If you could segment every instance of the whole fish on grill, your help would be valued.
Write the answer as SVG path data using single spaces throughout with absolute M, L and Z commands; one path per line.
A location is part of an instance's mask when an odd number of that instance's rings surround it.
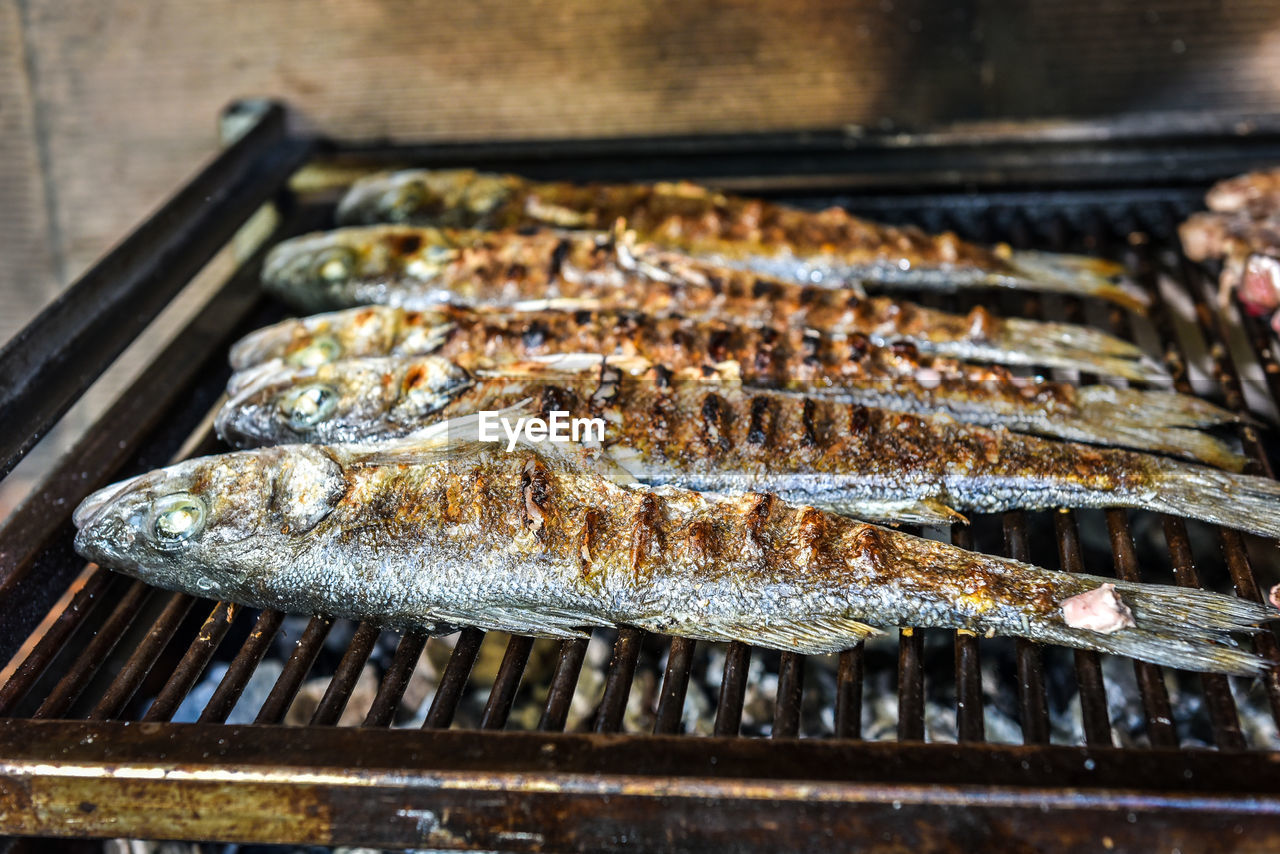
M 956 422 L 947 416 L 907 414 L 776 391 L 747 389 L 735 382 L 688 379 L 655 365 L 644 377 L 628 374 L 596 355 L 580 355 L 474 375 L 453 361 L 435 356 L 349 359 L 308 368 L 265 369 L 242 381 L 215 418 L 218 434 L 235 447 L 301 441 L 325 444 L 400 437 L 445 419 L 519 409 L 520 415 L 504 416 L 510 426 L 519 418 L 603 419 L 599 463 L 627 479 L 708 491 L 769 491 L 783 498 L 871 520 L 930 523 L 955 521 L 957 511 L 993 512 L 1062 507 L 1136 507 L 1187 516 L 1280 538 L 1280 483 L 1135 452 L 1050 440 Z
M 608 230 L 620 219 L 645 239 L 726 265 L 803 283 L 839 287 L 860 283 L 876 289 L 921 288 L 948 291 L 972 287 L 1004 287 L 1102 297 L 1140 312 L 1149 304 L 1143 292 L 1118 282 L 1124 268 L 1111 262 L 1084 256 L 1012 250 L 1005 244 L 991 249 L 963 241 L 951 232 L 933 235 L 916 228 L 883 225 L 855 217 L 840 208 L 808 211 L 755 199 L 731 196 L 689 183 L 579 185 L 528 181 L 518 177 L 461 170 L 410 170 L 369 176 L 356 182 L 338 207 L 339 222 L 350 224 L 401 223 L 461 228 L 507 229 L 544 225 L 567 229 Z
M 74 513 L 80 555 L 162 587 L 253 606 L 442 631 L 456 624 L 549 637 L 582 637 L 584 627 L 630 624 L 652 631 L 714 641 L 735 640 L 808 654 L 845 649 L 875 631 L 868 623 L 962 628 L 1127 655 L 1178 668 L 1256 675 L 1268 667 L 1263 660 L 1232 645 L 1230 632 L 1250 632 L 1275 614 L 1261 605 L 1211 593 L 1050 571 L 853 521 L 759 493 L 727 497 L 674 489 L 625 488 L 585 468 L 570 454 L 521 446 L 510 453 L 494 445 L 419 438 L 381 445 L 283 446 L 191 460 L 105 488 L 87 498 Z
M 1196 429 L 1234 421 L 1233 414 L 1191 396 L 1097 385 L 1082 387 L 1036 378 L 1016 378 L 1002 368 L 977 366 L 920 353 L 910 344 L 879 346 L 863 335 L 834 336 L 793 328 L 756 327 L 675 317 L 653 317 L 634 312 L 563 311 L 485 312 L 446 305 L 418 313 L 387 306 L 368 306 L 282 322 L 250 334 L 231 349 L 231 364 L 244 380 L 255 366 L 275 362 L 297 366 L 313 366 L 343 358 L 437 354 L 473 371 L 576 352 L 632 357 L 633 370 L 646 370 L 651 362 L 672 371 L 734 376 L 747 386 L 780 389 L 907 412 L 942 412 L 962 421 L 1081 441 L 1159 451 L 1239 471 L 1244 461 L 1221 441 Z
M 631 242 L 625 235 L 451 231 L 396 226 L 342 229 L 294 238 L 274 247 L 263 266 L 263 284 L 269 291 L 308 312 L 373 303 L 420 310 L 446 303 L 485 308 L 634 310 L 660 316 L 678 315 L 699 320 L 725 319 L 750 325 L 785 326 L 834 334 L 863 334 L 878 344 L 909 341 L 922 350 L 943 355 L 1008 364 L 1069 368 L 1139 380 L 1163 379 L 1163 370 L 1133 345 L 1083 326 L 998 318 L 979 306 L 966 315 L 956 315 L 886 298 L 865 298 L 852 291 L 800 285 L 718 266 Z

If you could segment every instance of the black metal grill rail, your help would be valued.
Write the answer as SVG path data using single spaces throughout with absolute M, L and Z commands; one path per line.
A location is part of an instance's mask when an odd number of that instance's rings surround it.
M 505 735 L 339 737 L 338 723 L 383 633 L 371 623 L 356 626 L 340 657 L 323 655 L 335 621 L 317 616 L 304 626 L 254 721 L 279 725 L 308 677 L 333 676 L 306 727 L 256 730 L 223 725 L 286 623 L 283 615 L 161 591 L 75 559 L 68 514 L 80 496 L 107 481 L 165 463 L 214 404 L 226 378 L 225 353 L 234 337 L 281 314 L 255 295 L 260 249 L 61 464 L 41 490 L 0 528 L 0 645 L 15 665 L 0 691 L 0 826 L 12 833 L 157 836 L 533 849 L 610 847 L 627 836 L 638 846 L 718 844 L 745 848 L 807 847 L 840 832 L 880 833 L 921 848 L 966 847 L 965 826 L 1049 848 L 1094 840 L 1193 842 L 1216 820 L 1235 820 L 1244 841 L 1273 839 L 1280 786 L 1267 745 L 1247 739 L 1228 676 L 1198 676 L 1203 738 L 1222 754 L 1186 751 L 1161 667 L 1133 662 L 1148 749 L 1099 750 L 1115 746 L 1100 656 L 956 632 L 899 630 L 896 673 L 873 683 L 874 674 L 895 664 L 859 645 L 821 663 L 732 643 L 724 647 L 713 735 L 739 736 L 754 655 L 778 676 L 772 718 L 756 730 L 788 742 L 763 751 L 757 739 L 704 739 L 687 754 L 670 739 L 536 741 Z M 1221 402 L 1245 415 L 1243 376 L 1227 337 L 1243 334 L 1267 393 L 1280 404 L 1280 369 L 1268 331 L 1252 318 L 1234 333 L 1211 307 L 1213 280 L 1178 254 L 1173 228 L 1197 204 L 1202 187 L 1166 186 L 841 197 L 808 189 L 797 203 L 840 202 L 869 215 L 1021 246 L 1093 252 L 1122 259 L 1157 302 L 1149 320 L 1072 299 L 1011 294 L 919 298 L 955 309 L 993 298 L 1005 314 L 1095 322 L 1120 335 L 1158 341 L 1177 390 L 1190 391 L 1190 354 L 1204 353 Z M 1254 560 L 1275 561 L 1274 545 L 1173 517 L 1112 510 L 1031 514 L 1014 511 L 949 531 L 952 543 L 1071 571 L 1214 588 L 1262 601 Z M 896 685 L 898 741 L 924 741 L 928 697 L 953 696 L 956 742 L 973 746 L 985 740 L 983 710 L 998 686 L 983 685 L 982 659 L 996 660 L 1025 745 L 1050 745 L 1054 685 L 1073 685 L 1080 698 L 1074 748 L 980 748 L 897 745 L 852 746 L 863 734 L 863 707 L 884 684 Z M 598 705 L 581 728 L 601 735 L 621 732 L 639 663 L 663 666 L 648 707 L 655 737 L 684 733 L 685 700 L 706 645 L 625 628 L 596 635 L 613 639 Z M 471 627 L 460 633 L 421 719 L 424 731 L 454 726 L 485 636 Z M 415 665 L 436 640 L 412 631 L 399 638 L 361 728 L 384 731 L 396 720 Z M 508 729 L 534 645 L 553 642 L 511 637 L 475 724 L 480 731 Z M 563 731 L 589 650 L 586 639 L 559 642 L 535 730 Z M 199 713 L 200 726 L 120 727 L 122 720 L 159 725 L 169 721 L 215 659 L 227 663 L 224 675 Z M 276 196 L 283 218 L 273 240 L 327 223 L 331 202 Z M 234 786 L 232 771 L 262 787 L 281 819 L 255 814 L 182 816 L 192 803 L 244 805 L 259 790 Z M 806 727 L 806 671 L 834 670 L 830 727 Z M 1265 429 L 1248 422 L 1238 429 L 1253 472 L 1273 476 Z M 740 833 L 768 796 L 795 834 Z M 1236 693 L 1262 690 L 1275 727 L 1280 729 L 1280 670 Z M 1170 284 L 1188 297 L 1194 313 L 1184 318 L 1162 296 Z M 1267 631 L 1255 639 L 1258 653 L 1280 664 L 1275 635 Z M 162 768 L 167 790 L 138 789 L 146 768 Z M 313 762 L 349 776 L 320 783 Z M 367 815 L 355 816 L 337 802 L 352 793 Z M 796 737 L 833 736 L 826 753 Z M 147 817 L 125 808 L 130 796 L 152 805 Z M 131 789 L 115 778 L 120 768 L 136 769 Z M 216 450 L 214 437 L 201 435 L 195 448 Z M 178 807 L 162 793 L 178 789 L 186 800 Z M 1147 544 L 1153 535 L 1164 541 L 1160 558 Z M 1140 837 L 1127 818 L 1142 815 Z

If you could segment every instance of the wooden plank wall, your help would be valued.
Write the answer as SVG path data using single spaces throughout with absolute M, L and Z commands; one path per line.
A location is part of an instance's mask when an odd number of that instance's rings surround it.
M 137 0 L 0 0 L 0 296 L 0 339 L 15 330 L 54 289 L 84 269 L 216 148 L 215 117 L 225 102 L 246 94 L 286 98 L 323 130 L 348 136 L 447 139 L 589 136 L 892 124 L 918 126 L 947 121 L 1005 117 L 1097 116 L 1140 109 L 1231 109 L 1261 111 L 1280 109 L 1280 4 L 1255 0 L 1150 0 L 1139 5 L 1118 0 L 789 0 L 543 0 L 430 3 L 384 0 L 142 2 Z

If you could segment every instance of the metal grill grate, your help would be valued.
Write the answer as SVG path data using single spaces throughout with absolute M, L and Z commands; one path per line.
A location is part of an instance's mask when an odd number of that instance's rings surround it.
M 630 627 L 594 633 L 612 652 L 600 662 L 585 639 L 555 643 L 511 636 L 486 688 L 474 679 L 486 637 L 474 628 L 456 635 L 433 691 L 416 710 L 404 707 L 416 664 L 446 642 L 318 617 L 295 627 L 297 639 L 284 656 L 278 638 L 295 620 L 155 589 L 78 561 L 70 550 L 69 507 L 100 483 L 163 463 L 181 447 L 201 453 L 217 448 L 204 420 L 226 379 L 225 352 L 231 339 L 281 314 L 255 296 L 261 248 L 0 531 L 0 604 L 6 616 L 0 644 L 13 657 L 0 702 L 0 824 L 13 832 L 166 836 L 531 849 L 616 844 L 627 834 L 643 848 L 666 842 L 777 848 L 777 836 L 731 833 L 772 797 L 803 832 L 785 841 L 799 848 L 830 833 L 875 831 L 918 845 L 964 843 L 943 830 L 985 822 L 1008 838 L 1069 847 L 1082 814 L 1123 841 L 1129 813 L 1169 810 L 1169 819 L 1143 825 L 1161 841 L 1197 839 L 1211 817 L 1229 815 L 1253 839 L 1268 839 L 1280 784 L 1270 766 L 1280 717 L 1280 670 L 1253 685 L 1216 675 L 1171 677 L 1153 664 L 1132 663 L 1141 721 L 1119 745 L 1108 695 L 1131 684 L 1107 679 L 1099 655 L 958 632 L 900 630 L 896 648 L 860 646 L 824 659 L 650 636 Z M 1246 388 L 1280 404 L 1280 368 L 1267 331 L 1253 318 L 1229 328 L 1211 308 L 1213 282 L 1177 252 L 1174 226 L 1197 203 L 1200 189 L 1174 183 L 1130 188 L 840 196 L 833 189 L 859 183 L 850 178 L 793 198 L 798 204 L 844 203 L 857 213 L 1028 247 L 1095 252 L 1122 259 L 1157 302 L 1149 320 L 1065 298 L 1002 294 L 995 298 L 1003 314 L 1096 323 L 1119 335 L 1158 344 L 1180 392 L 1207 391 L 1235 412 L 1246 413 Z M 1276 572 L 1274 545 L 1177 518 L 1115 510 L 1005 514 L 934 534 L 958 545 L 1071 571 L 1226 590 L 1260 602 L 1259 572 Z M 870 707 L 896 698 L 896 741 L 983 743 L 987 707 L 1007 701 L 1021 741 L 1037 749 L 857 745 Z M 156 791 L 116 785 L 119 768 L 154 771 L 192 803 L 243 805 L 259 791 L 291 793 L 276 823 L 260 815 L 173 817 L 174 804 Z M 251 714 L 254 724 L 280 725 L 308 678 L 332 676 L 304 727 L 252 729 L 224 725 L 266 662 L 279 672 Z M 326 223 L 333 197 L 277 196 L 283 219 L 270 242 Z M 563 731 L 571 719 L 582 734 L 637 733 L 627 740 L 458 733 L 374 736 L 407 718 L 427 729 Z M 711 735 L 768 734 L 776 741 L 648 738 L 689 732 L 690 692 L 716 692 L 706 713 Z M 357 733 L 338 724 L 370 660 L 382 661 L 380 680 Z M 1264 430 L 1248 422 L 1238 429 L 1253 472 L 1273 476 Z M 172 725 L 122 728 L 120 721 L 166 724 L 202 686 L 208 689 L 194 716 L 207 728 Z M 571 714 L 586 673 L 599 674 L 589 714 Z M 920 296 L 927 303 L 962 310 L 991 295 Z M 1271 716 L 1266 728 L 1242 725 L 1241 701 Z M 1280 663 L 1276 637 L 1264 632 L 1257 652 Z M 134 796 L 155 799 L 150 818 L 125 808 Z M 928 717 L 945 700 L 952 720 L 942 728 Z M 312 765 L 348 769 L 343 778 L 325 779 Z M 1220 755 L 1178 750 L 1196 742 L 1217 747 Z M 364 816 L 336 802 L 353 790 Z M 707 806 L 724 808 L 720 819 L 704 820 Z M 1079 708 L 1064 709 L 1063 695 L 1075 693 Z M 212 683 L 206 675 L 215 662 L 224 674 Z

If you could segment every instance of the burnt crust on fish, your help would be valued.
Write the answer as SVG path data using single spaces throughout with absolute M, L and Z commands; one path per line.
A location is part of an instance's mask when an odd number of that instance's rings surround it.
M 859 282 L 878 287 L 920 287 L 949 290 L 977 286 L 1017 287 L 1101 296 L 1140 311 L 1148 304 L 1143 294 L 1115 283 L 1123 269 L 1099 258 L 1013 251 L 1005 244 L 990 248 L 963 241 L 950 231 L 932 235 L 912 226 L 885 225 L 859 218 L 838 207 L 809 211 L 756 199 L 729 195 L 687 182 L 643 184 L 575 184 L 526 181 L 515 176 L 479 173 L 468 170 L 412 170 L 358 180 L 338 208 L 338 221 L 349 224 L 404 223 L 498 230 L 535 226 L 606 231 L 620 221 L 644 239 L 732 266 L 802 282 L 836 287 Z
M 307 311 L 376 304 L 426 311 L 445 303 L 488 309 L 532 308 L 630 310 L 657 316 L 677 315 L 696 320 L 727 319 L 744 325 L 812 329 L 831 334 L 860 334 L 879 344 L 909 341 L 922 350 L 963 358 L 1011 364 L 1072 368 L 1142 380 L 1162 378 L 1164 372 L 1132 344 L 1081 326 L 998 318 L 980 306 L 961 316 L 886 297 L 864 297 L 854 291 L 808 286 L 734 269 L 628 241 L 625 235 L 452 231 L 376 225 L 309 235 L 283 242 L 270 253 L 263 270 L 263 285 L 271 292 Z M 401 251 L 409 239 L 415 251 Z
M 445 305 L 422 313 L 376 305 L 279 323 L 249 335 L 232 349 L 232 367 L 240 372 L 275 360 L 287 365 L 312 366 L 337 359 L 435 354 L 472 371 L 565 354 L 599 354 L 618 358 L 646 371 L 649 367 L 696 376 L 733 378 L 748 386 L 785 390 L 910 412 L 944 412 L 962 421 L 1087 442 L 1158 451 L 1238 470 L 1242 459 L 1216 438 L 1190 429 L 1232 422 L 1233 414 L 1191 396 L 1099 386 L 1078 387 L 1041 378 L 1016 377 L 1004 367 L 975 365 L 923 352 L 908 341 L 879 346 L 864 334 L 832 335 L 809 329 L 768 326 L 755 327 L 719 320 L 697 320 L 676 316 L 656 317 L 629 311 L 568 311 L 486 312 Z
M 596 358 L 583 364 L 516 364 L 466 380 L 451 377 L 461 367 L 432 355 L 417 359 L 350 359 L 306 369 L 263 371 L 240 387 L 215 419 L 220 436 L 237 446 L 296 441 L 340 442 L 399 437 L 444 419 L 512 409 L 532 400 L 538 416 L 548 419 L 554 406 L 574 418 L 602 418 L 605 424 L 603 448 L 611 463 L 636 480 L 714 491 L 766 491 L 860 517 L 886 521 L 953 522 L 954 510 L 987 512 L 1050 507 L 1139 507 L 1170 511 L 1280 537 L 1280 520 L 1264 507 L 1280 498 L 1280 484 L 1134 452 L 1051 440 L 956 422 L 947 416 L 904 413 L 783 392 L 745 388 L 735 382 L 649 370 L 635 377 Z M 333 402 L 325 418 L 297 424 L 290 403 L 300 390 L 323 389 Z M 426 393 L 407 377 L 431 375 L 436 385 Z
M 1272 615 L 1260 605 L 1194 590 L 1115 582 L 1115 594 L 1133 613 L 1136 624 L 1109 633 L 1068 624 L 1061 604 L 1110 582 L 1106 579 L 1051 571 L 848 520 L 758 494 L 724 497 L 666 488 L 626 488 L 581 469 L 574 460 L 523 446 L 510 454 L 488 445 L 409 442 L 371 446 L 287 446 L 191 460 L 90 495 L 75 513 L 77 551 L 87 558 L 165 587 L 293 613 L 320 613 L 438 632 L 459 624 L 553 637 L 580 637 L 582 627 L 622 624 L 712 641 L 737 640 L 811 654 L 847 648 L 873 631 L 866 623 L 959 628 L 1018 636 L 1131 655 L 1173 666 L 1251 674 L 1265 670 L 1264 660 L 1228 645 L 1230 632 L 1251 630 Z M 187 503 L 181 536 L 157 542 L 172 520 L 155 514 L 174 499 Z M 304 527 L 277 523 L 301 516 L 309 520 Z

